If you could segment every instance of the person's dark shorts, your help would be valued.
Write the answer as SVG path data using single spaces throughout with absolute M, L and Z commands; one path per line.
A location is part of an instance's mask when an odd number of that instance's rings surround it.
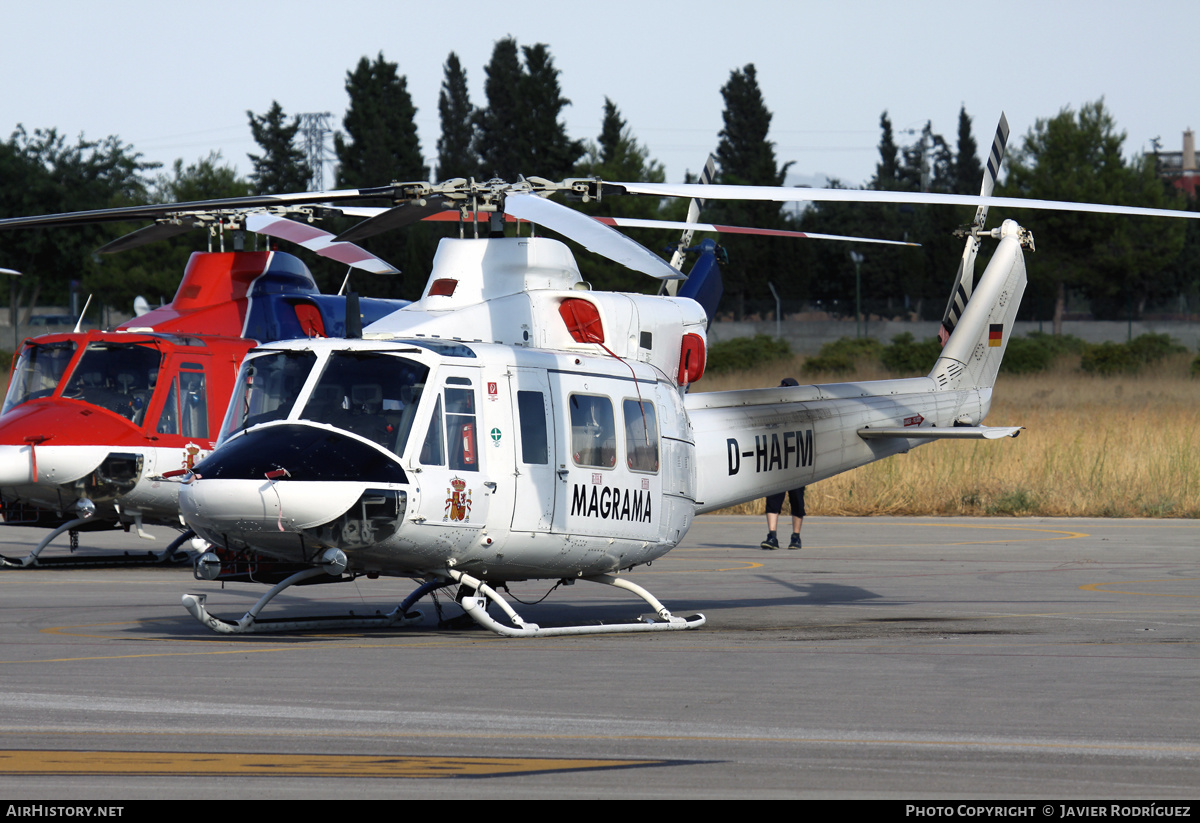
M 806 516 L 804 497 L 805 487 L 799 488 L 766 497 L 766 514 L 781 514 L 783 502 L 786 493 L 790 502 L 792 516 L 802 518 Z

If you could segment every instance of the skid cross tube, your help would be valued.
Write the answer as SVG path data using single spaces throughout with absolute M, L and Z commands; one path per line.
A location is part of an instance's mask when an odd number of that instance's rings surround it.
M 623 578 L 608 574 L 582 578 L 582 580 L 610 585 L 637 594 L 655 610 L 655 617 L 643 617 L 642 622 L 541 628 L 536 624 L 526 622 L 518 615 L 501 595 L 485 583 L 461 571 L 447 570 L 447 574 L 456 581 L 476 591 L 477 597 L 463 597 L 460 604 L 468 614 L 484 628 L 506 637 L 538 637 L 656 631 L 669 631 L 693 629 L 704 625 L 706 618 L 701 614 L 686 617 L 672 615 L 660 601 L 644 588 Z M 488 601 L 496 603 L 505 613 L 514 626 L 507 626 L 494 620 L 486 611 Z
M 0 568 L 19 569 L 23 568 L 66 567 L 143 566 L 182 562 L 186 560 L 186 553 L 177 553 L 185 542 L 196 535 L 190 530 L 185 531 L 162 552 L 116 552 L 97 554 L 81 554 L 73 553 L 67 556 L 39 557 L 49 544 L 64 533 L 72 531 L 93 521 L 91 515 L 74 519 L 54 529 L 44 538 L 23 558 L 0 557 Z
M 273 587 L 239 620 L 233 621 L 213 616 L 206 608 L 207 594 L 185 594 L 182 598 L 183 605 L 193 617 L 211 630 L 224 634 L 240 634 L 334 628 L 388 627 L 415 624 L 424 620 L 421 611 L 409 611 L 410 606 L 427 592 L 444 584 L 440 581 L 423 584 L 400 605 L 386 614 L 317 616 L 297 619 L 281 618 L 259 619 L 258 615 L 273 598 L 286 589 L 302 581 L 328 573 L 324 567 L 317 566 L 291 575 Z

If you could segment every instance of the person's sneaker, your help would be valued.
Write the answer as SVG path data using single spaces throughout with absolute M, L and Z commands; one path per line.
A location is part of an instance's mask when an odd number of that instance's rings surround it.
M 769 532 L 767 538 L 760 544 L 762 549 L 767 550 L 775 550 L 779 549 L 779 543 L 775 532 Z
M 793 533 L 788 548 L 790 550 L 798 550 L 802 548 L 801 544 L 800 535 L 797 533 Z

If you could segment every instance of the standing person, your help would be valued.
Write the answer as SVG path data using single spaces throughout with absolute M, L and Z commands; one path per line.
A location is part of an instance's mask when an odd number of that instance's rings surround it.
M 792 534 L 788 549 L 797 550 L 802 549 L 800 533 L 805 513 L 805 486 L 766 497 L 766 515 L 769 532 L 765 540 L 760 545 L 763 550 L 774 550 L 780 548 L 777 536 L 777 525 L 785 494 L 789 497 L 792 519 Z
M 805 487 L 766 496 L 766 514 L 769 533 L 760 545 L 763 550 L 774 550 L 779 549 L 777 530 L 778 519 L 781 512 L 785 494 L 788 496 L 791 508 L 792 520 L 792 534 L 788 549 L 797 550 L 801 549 L 800 533 L 805 513 Z M 780 387 L 791 387 L 799 385 L 795 379 L 788 377 L 781 382 Z

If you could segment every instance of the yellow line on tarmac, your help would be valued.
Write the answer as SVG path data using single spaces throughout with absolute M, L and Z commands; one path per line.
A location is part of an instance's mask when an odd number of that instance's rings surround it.
M 1136 585 L 1154 583 L 1174 583 L 1194 580 L 1197 578 L 1167 578 L 1169 579 L 1155 580 L 1123 581 L 1086 584 L 1079 587 L 1081 590 L 1105 593 L 1115 593 L 1148 596 L 1194 598 L 1200 596 L 1196 594 L 1176 594 L 1152 592 L 1129 591 L 1107 588 L 1111 586 Z
M 215 753 L 25 750 L 0 750 L 0 775 L 119 775 L 123 776 L 196 775 L 323 777 L 369 777 L 414 778 L 478 777 L 653 765 L 661 765 L 667 761 L 647 760 L 469 757 L 428 757 L 372 755 L 309 755 L 252 753 Z

